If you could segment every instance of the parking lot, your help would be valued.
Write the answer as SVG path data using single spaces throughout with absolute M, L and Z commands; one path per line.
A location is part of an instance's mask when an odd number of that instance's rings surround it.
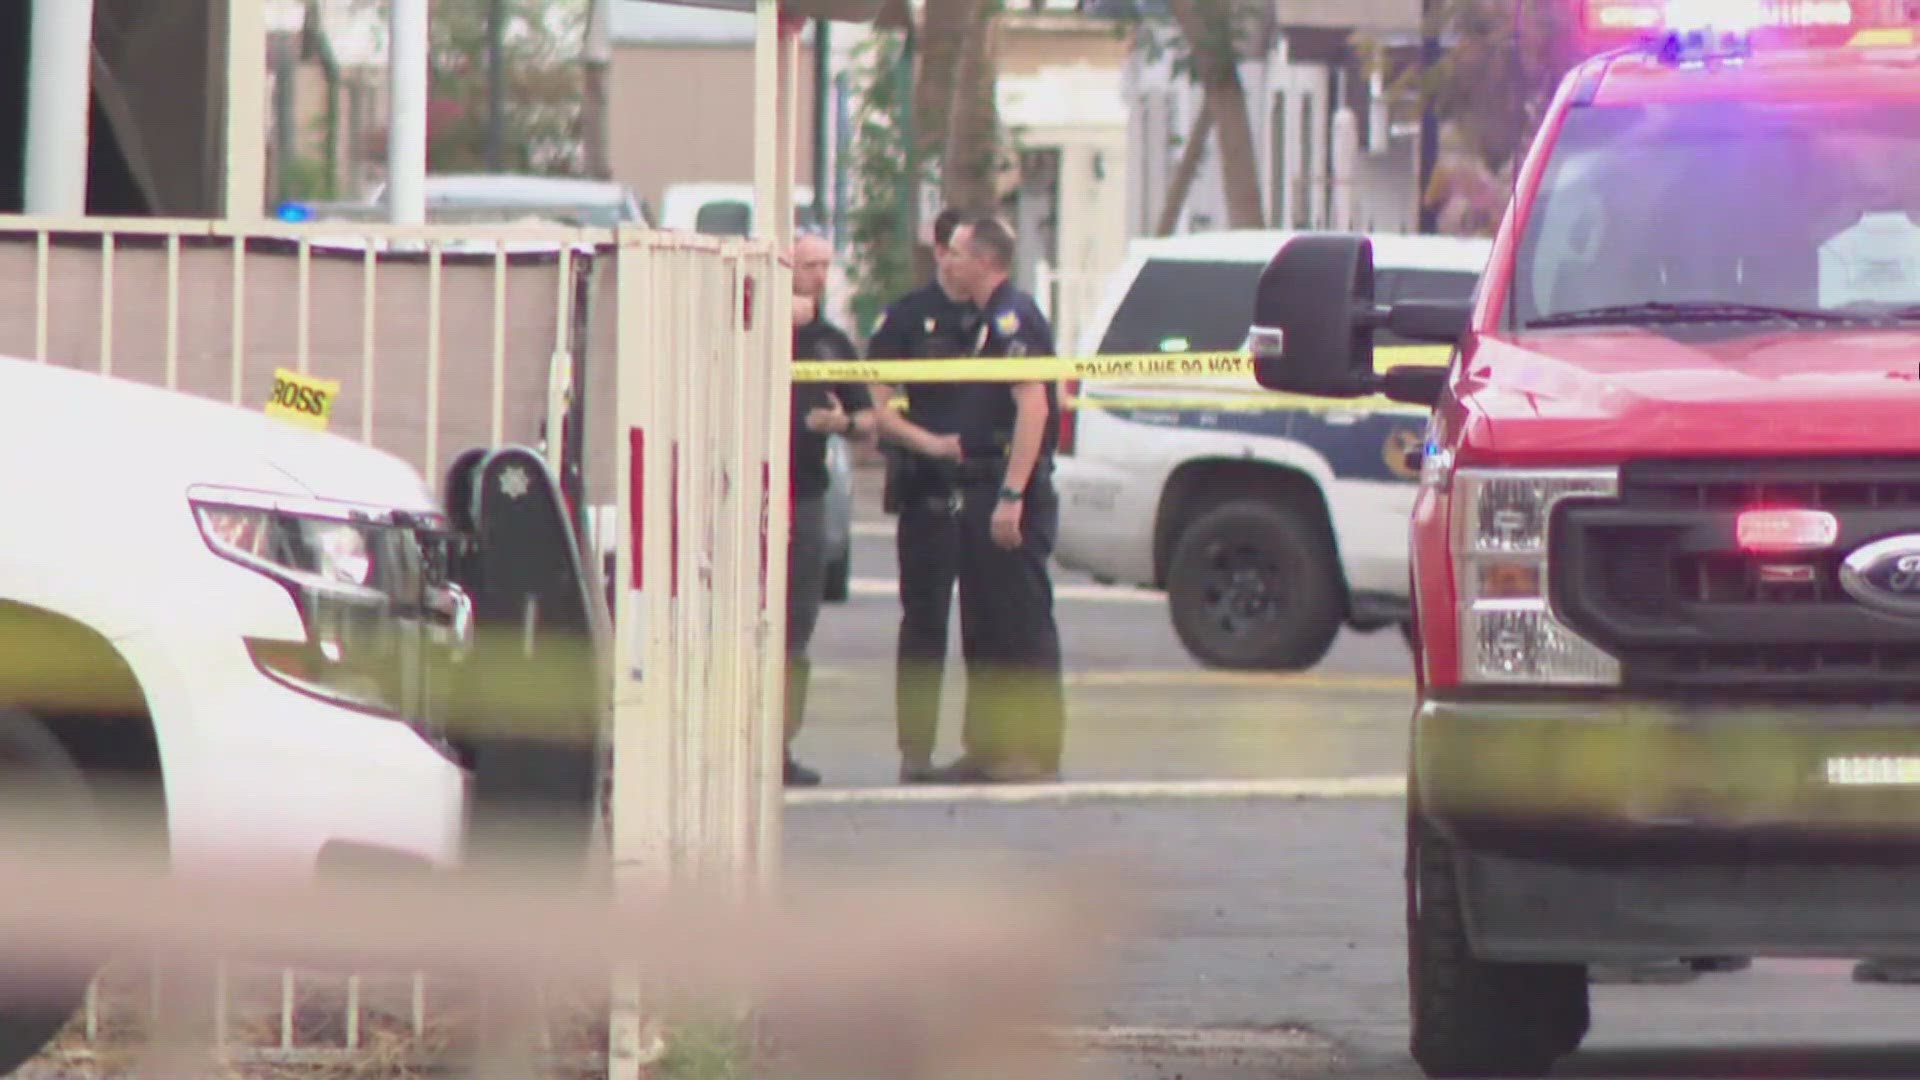
M 1137 880 L 1150 917 L 1145 937 L 1118 945 L 1107 973 L 1053 1023 L 1087 1076 L 1198 1080 L 1291 1076 L 1418 1076 L 1406 1052 L 1400 783 L 1411 694 L 1405 645 L 1397 634 L 1349 635 L 1321 667 L 1303 676 L 1240 675 L 1202 670 L 1181 652 L 1157 597 L 1101 588 L 1070 574 L 1056 576 L 1059 616 L 1069 657 L 1071 712 L 1064 782 L 1056 787 L 937 791 L 893 786 L 891 658 L 895 622 L 891 522 L 879 515 L 873 475 L 860 472 L 851 602 L 827 609 L 815 641 L 816 689 L 797 753 L 826 774 L 825 787 L 788 795 L 788 860 L 797 867 L 929 865 L 979 855 L 1042 867 L 1116 855 L 1152 868 Z M 1920 1053 L 1910 1022 L 1919 988 L 1852 984 L 1847 962 L 1761 963 L 1745 973 L 1707 975 L 1687 984 L 1598 987 L 1593 1035 L 1559 1073 L 1576 1076 L 1909 1076 Z M 941 755 L 955 751 L 960 696 L 957 660 L 952 667 Z

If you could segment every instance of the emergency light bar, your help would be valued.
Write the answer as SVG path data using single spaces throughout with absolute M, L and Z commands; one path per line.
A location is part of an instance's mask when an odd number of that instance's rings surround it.
M 1687 49 L 1713 52 L 1728 47 L 1744 49 L 1755 44 L 1815 46 L 1849 44 L 1859 31 L 1892 26 L 1911 27 L 1915 22 L 1907 4 L 1885 0 L 1580 0 L 1582 30 L 1598 42 L 1623 45 L 1636 42 L 1677 44 Z

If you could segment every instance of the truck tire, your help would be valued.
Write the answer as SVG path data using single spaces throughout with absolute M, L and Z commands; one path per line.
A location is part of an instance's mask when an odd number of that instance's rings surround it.
M 1332 647 L 1345 618 L 1344 586 L 1338 561 L 1319 516 L 1294 506 L 1256 498 L 1242 498 L 1207 508 L 1182 529 L 1166 574 L 1170 611 L 1175 631 L 1189 653 L 1204 664 L 1223 669 L 1299 671 L 1314 667 Z
M 1496 1077 L 1545 1077 L 1558 1058 L 1577 1049 L 1590 1024 L 1589 990 L 1583 965 L 1494 963 L 1475 959 L 1469 946 L 1452 849 L 1413 813 L 1408 814 L 1408 969 L 1412 1027 L 1409 1051 L 1426 1076 L 1433 1078 Z
M 31 836 L 36 822 L 61 830 L 51 839 L 35 838 L 58 851 L 103 835 L 88 781 L 66 750 L 35 716 L 22 710 L 0 707 L 0 826 L 13 838 Z M 59 975 L 38 974 L 29 982 L 14 982 L 0 972 L 0 1075 L 9 1075 L 36 1056 L 57 1037 L 81 1005 L 102 960 L 75 963 L 71 958 L 61 957 Z M 54 964 L 36 959 L 30 966 L 44 973 Z

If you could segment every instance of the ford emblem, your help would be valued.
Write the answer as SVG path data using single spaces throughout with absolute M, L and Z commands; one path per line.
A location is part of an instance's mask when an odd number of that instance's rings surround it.
M 1881 540 L 1855 550 L 1841 564 L 1839 576 L 1843 589 L 1863 605 L 1891 614 L 1920 617 L 1920 535 L 1906 535 Z

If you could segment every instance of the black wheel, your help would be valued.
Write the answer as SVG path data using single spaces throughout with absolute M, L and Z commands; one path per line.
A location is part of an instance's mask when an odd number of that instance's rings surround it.
M 1408 952 L 1412 1055 L 1427 1077 L 1543 1077 L 1560 1057 L 1576 1050 L 1590 1025 L 1589 992 L 1583 965 L 1491 963 L 1473 957 L 1468 941 L 1452 850 L 1414 814 L 1408 816 Z
M 824 581 L 823 601 L 830 603 L 845 603 L 850 595 L 850 557 L 844 556 L 828 564 Z
M 5 829 L 17 857 L 33 858 L 38 850 L 57 857 L 104 835 L 89 785 L 70 755 L 35 716 L 19 709 L 0 708 L 0 829 Z M 59 1034 L 84 1001 L 86 990 L 105 958 L 77 958 L 70 955 L 20 958 L 22 975 L 13 978 L 0 971 L 0 1075 L 10 1074 L 32 1059 Z
M 1167 588 L 1173 625 L 1185 648 L 1199 661 L 1219 668 L 1253 670 L 1305 670 L 1318 663 L 1332 647 L 1345 617 L 1344 587 L 1337 558 L 1318 514 L 1270 501 L 1250 497 L 1211 507 L 1192 520 L 1182 532 L 1168 568 Z

